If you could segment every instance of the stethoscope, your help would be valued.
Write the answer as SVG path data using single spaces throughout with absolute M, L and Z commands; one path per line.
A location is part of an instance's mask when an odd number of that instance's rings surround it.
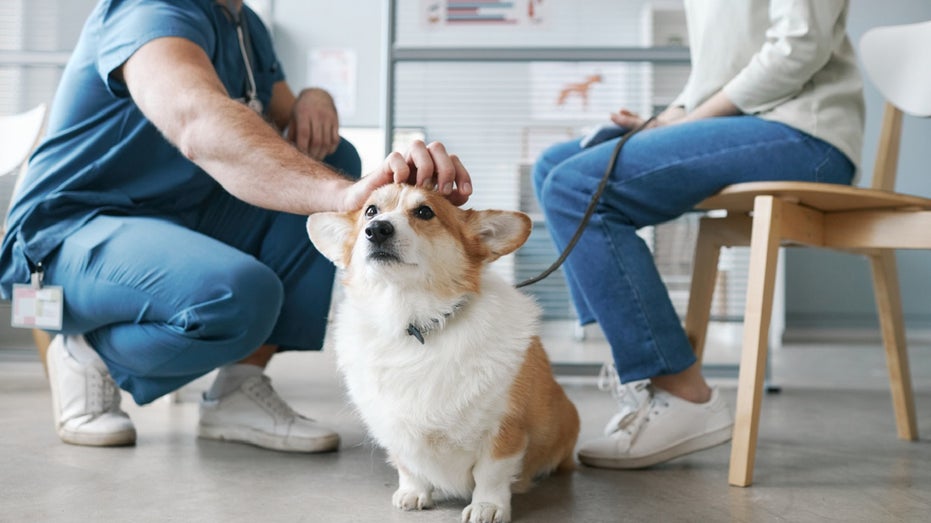
M 226 0 L 226 5 L 219 5 L 235 23 L 238 41 L 242 59 L 246 69 L 247 75 L 247 90 L 244 102 L 249 107 L 259 114 L 263 114 L 263 103 L 258 99 L 257 87 L 251 62 L 249 53 L 247 47 L 248 34 L 246 31 L 246 19 L 242 15 L 240 10 L 235 9 L 234 0 Z

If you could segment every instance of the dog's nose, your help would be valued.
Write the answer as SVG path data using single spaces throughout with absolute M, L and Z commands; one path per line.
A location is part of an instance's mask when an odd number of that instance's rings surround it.
M 367 239 L 376 244 L 380 244 L 393 235 L 394 231 L 394 227 L 390 222 L 382 220 L 376 220 L 371 222 L 365 227 L 364 231 Z

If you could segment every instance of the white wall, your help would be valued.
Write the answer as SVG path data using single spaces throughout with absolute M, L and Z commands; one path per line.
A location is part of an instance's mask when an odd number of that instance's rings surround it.
M 279 56 L 284 68 L 289 84 L 295 91 L 307 86 L 307 64 L 309 51 L 316 48 L 346 48 L 354 50 L 357 55 L 357 91 L 355 115 L 341 117 L 341 123 L 346 126 L 377 127 L 380 119 L 379 101 L 382 89 L 380 82 L 381 65 L 383 1 L 352 2 L 317 0 L 272 0 L 273 32 Z

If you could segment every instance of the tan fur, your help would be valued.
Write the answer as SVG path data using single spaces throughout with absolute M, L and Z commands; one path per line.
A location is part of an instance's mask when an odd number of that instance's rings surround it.
M 358 236 L 358 232 L 362 225 L 362 220 L 360 220 L 361 210 L 348 214 L 348 218 L 354 222 L 355 226 L 353 232 L 354 237 Z M 346 265 L 350 264 L 352 251 L 352 243 L 346 242 L 342 248 L 344 260 Z
M 446 282 L 452 284 L 458 283 L 455 288 L 447 289 L 445 284 L 436 290 L 442 296 L 459 294 L 464 291 L 471 292 L 477 292 L 479 288 L 482 265 L 482 257 L 475 254 L 482 246 L 476 237 L 465 234 L 461 225 L 471 211 L 465 211 L 449 204 L 444 198 L 434 193 L 427 193 L 425 202 L 436 214 L 436 220 L 425 221 L 412 219 L 410 221 L 414 229 L 423 234 L 431 234 L 430 228 L 442 226 L 447 234 L 458 240 L 465 247 L 465 274 L 460 282 Z
M 570 469 L 574 467 L 573 453 L 580 427 L 580 419 L 574 404 L 569 400 L 561 386 L 555 381 L 548 358 L 538 337 L 534 337 L 525 357 L 522 367 L 511 388 L 509 410 L 496 437 L 494 453 L 495 457 L 502 458 L 519 452 L 526 447 L 522 473 L 514 487 L 528 488 L 535 477 L 558 469 Z

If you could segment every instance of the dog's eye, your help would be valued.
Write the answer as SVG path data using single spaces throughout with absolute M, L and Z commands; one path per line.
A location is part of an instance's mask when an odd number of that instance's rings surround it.
M 420 219 L 424 220 L 428 220 L 434 217 L 435 215 L 432 209 L 426 205 L 422 205 L 413 211 L 414 216 Z
M 369 218 L 370 218 L 378 214 L 378 210 L 376 206 L 372 205 L 368 206 L 365 211 L 365 216 Z

